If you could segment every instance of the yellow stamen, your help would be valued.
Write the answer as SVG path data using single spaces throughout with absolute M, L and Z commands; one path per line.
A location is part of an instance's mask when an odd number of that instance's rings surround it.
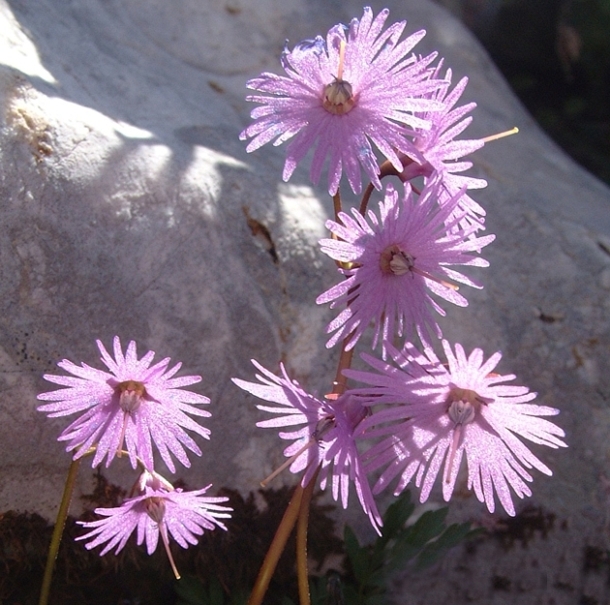
M 281 466 L 276 469 L 266 478 L 260 482 L 261 487 L 265 488 L 270 482 L 284 470 L 292 464 L 301 454 L 307 450 L 317 442 L 316 435 L 315 435 L 292 456 L 285 461 Z
M 341 81 L 343 78 L 344 61 L 345 55 L 346 44 L 344 40 L 341 40 L 340 44 L 339 55 L 339 62 L 337 74 L 337 80 Z
M 342 115 L 350 111 L 355 104 L 352 86 L 348 81 L 343 80 L 345 53 L 346 43 L 342 40 L 340 44 L 339 55 L 339 62 L 337 74 L 333 82 L 329 84 L 324 88 L 323 107 L 328 111 L 336 115 Z
M 414 273 L 416 273 L 423 277 L 455 291 L 459 291 L 459 286 L 450 282 L 443 280 L 439 279 L 424 271 L 414 266 L 410 269 Z
M 512 129 L 505 131 L 492 135 L 483 138 L 482 141 L 486 143 L 490 142 L 516 134 L 520 131 L 517 127 L 513 127 Z

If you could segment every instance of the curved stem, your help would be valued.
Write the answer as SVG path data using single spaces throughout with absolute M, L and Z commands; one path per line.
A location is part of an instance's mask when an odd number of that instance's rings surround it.
M 359 209 L 360 214 L 364 216 L 371 196 L 374 190 L 374 187 L 372 183 L 369 183 L 365 190 L 364 195 L 363 195 Z
M 400 172 L 396 170 L 389 160 L 386 160 L 381 164 L 380 169 L 379 178 L 382 179 L 388 176 L 396 176 L 400 177 Z M 360 214 L 364 215 L 367 209 L 368 203 L 372 194 L 374 190 L 374 187 L 372 183 L 369 183 L 363 195 L 360 205 L 359 210 Z
M 66 521 L 81 458 L 72 461 L 68 473 L 62 498 L 56 520 L 48 553 L 43 579 L 39 601 L 39 605 L 47 605 L 49 597 L 53 573 Z
M 277 564 L 298 517 L 303 495 L 304 489 L 299 483 L 295 490 L 265 557 L 248 602 L 248 605 L 261 605 L 273 574 L 276 568 Z
M 310 596 L 308 578 L 307 553 L 307 536 L 310 505 L 319 470 L 319 466 L 314 475 L 304 490 L 297 523 L 296 546 L 296 558 L 299 598 L 300 605 L 310 605 Z

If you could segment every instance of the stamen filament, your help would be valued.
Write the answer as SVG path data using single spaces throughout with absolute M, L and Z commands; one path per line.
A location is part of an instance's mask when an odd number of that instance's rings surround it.
M 518 133 L 519 131 L 518 127 L 513 127 L 512 129 L 505 131 L 492 135 L 483 138 L 482 141 L 486 143 L 490 142 L 513 135 Z
M 344 40 L 341 40 L 340 44 L 339 55 L 339 62 L 337 74 L 337 80 L 341 81 L 343 78 L 344 63 L 346 44 Z
M 317 442 L 317 436 L 314 436 L 305 444 L 293 455 L 289 458 L 279 467 L 272 472 L 267 478 L 260 482 L 261 487 L 265 488 L 269 482 L 270 482 L 284 470 L 292 464 L 296 458 L 298 458 L 301 454 L 309 449 L 313 445 Z
M 424 271 L 414 266 L 409 269 L 414 273 L 416 273 L 421 276 L 424 277 L 452 290 L 458 291 L 460 287 L 455 284 L 439 279 Z
M 180 580 L 181 576 L 174 561 L 169 545 L 169 542 L 167 536 L 167 531 L 166 526 L 159 523 L 159 531 L 161 535 L 162 541 L 170 563 L 172 570 L 174 573 L 176 580 Z
M 459 438 L 460 440 L 463 425 L 459 422 L 455 427 L 452 441 L 448 458 L 445 467 L 444 482 L 449 484 L 451 476 L 455 458 L 456 451 L 459 444 Z
M 123 421 L 120 436 L 119 442 L 116 453 L 116 457 L 120 458 L 124 452 L 123 447 L 126 430 L 128 412 L 124 411 Z

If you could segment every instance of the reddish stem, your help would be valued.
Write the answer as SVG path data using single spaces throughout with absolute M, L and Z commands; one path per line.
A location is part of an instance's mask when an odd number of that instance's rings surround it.
M 382 179 L 388 176 L 396 176 L 400 178 L 401 173 L 396 170 L 388 159 L 381 164 L 380 169 L 379 178 Z M 366 211 L 370 198 L 374 190 L 372 183 L 369 183 L 362 198 L 359 209 L 360 214 L 364 215 Z M 403 165 L 408 165 L 412 160 L 406 156 L 404 161 L 410 161 Z

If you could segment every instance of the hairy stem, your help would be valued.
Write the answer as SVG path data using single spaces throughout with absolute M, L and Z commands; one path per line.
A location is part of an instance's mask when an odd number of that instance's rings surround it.
M 304 490 L 297 523 L 296 546 L 296 560 L 298 581 L 299 599 L 300 605 L 310 605 L 310 596 L 308 578 L 307 553 L 307 536 L 310 505 L 319 470 L 319 466 L 314 475 Z
M 39 601 L 39 605 L 47 605 L 49 597 L 54 569 L 70 505 L 80 463 L 80 458 L 72 461 L 69 469 L 62 498 L 56 520 L 48 553 L 43 579 Z
M 346 351 L 346 347 L 352 335 L 351 333 L 343 340 L 341 352 L 336 373 L 335 379 L 333 383 L 333 387 L 332 394 L 327 397 L 335 399 L 346 391 L 347 379 L 343 374 L 343 370 L 350 368 L 353 359 L 354 347 Z
M 248 602 L 248 605 L 261 605 L 278 562 L 298 517 L 303 495 L 304 489 L 299 483 L 295 490 L 265 557 Z
M 333 201 L 335 220 L 337 222 L 339 222 L 339 218 L 338 215 L 340 211 L 341 213 L 342 207 L 341 198 L 339 190 L 338 190 L 336 194 L 333 195 Z

